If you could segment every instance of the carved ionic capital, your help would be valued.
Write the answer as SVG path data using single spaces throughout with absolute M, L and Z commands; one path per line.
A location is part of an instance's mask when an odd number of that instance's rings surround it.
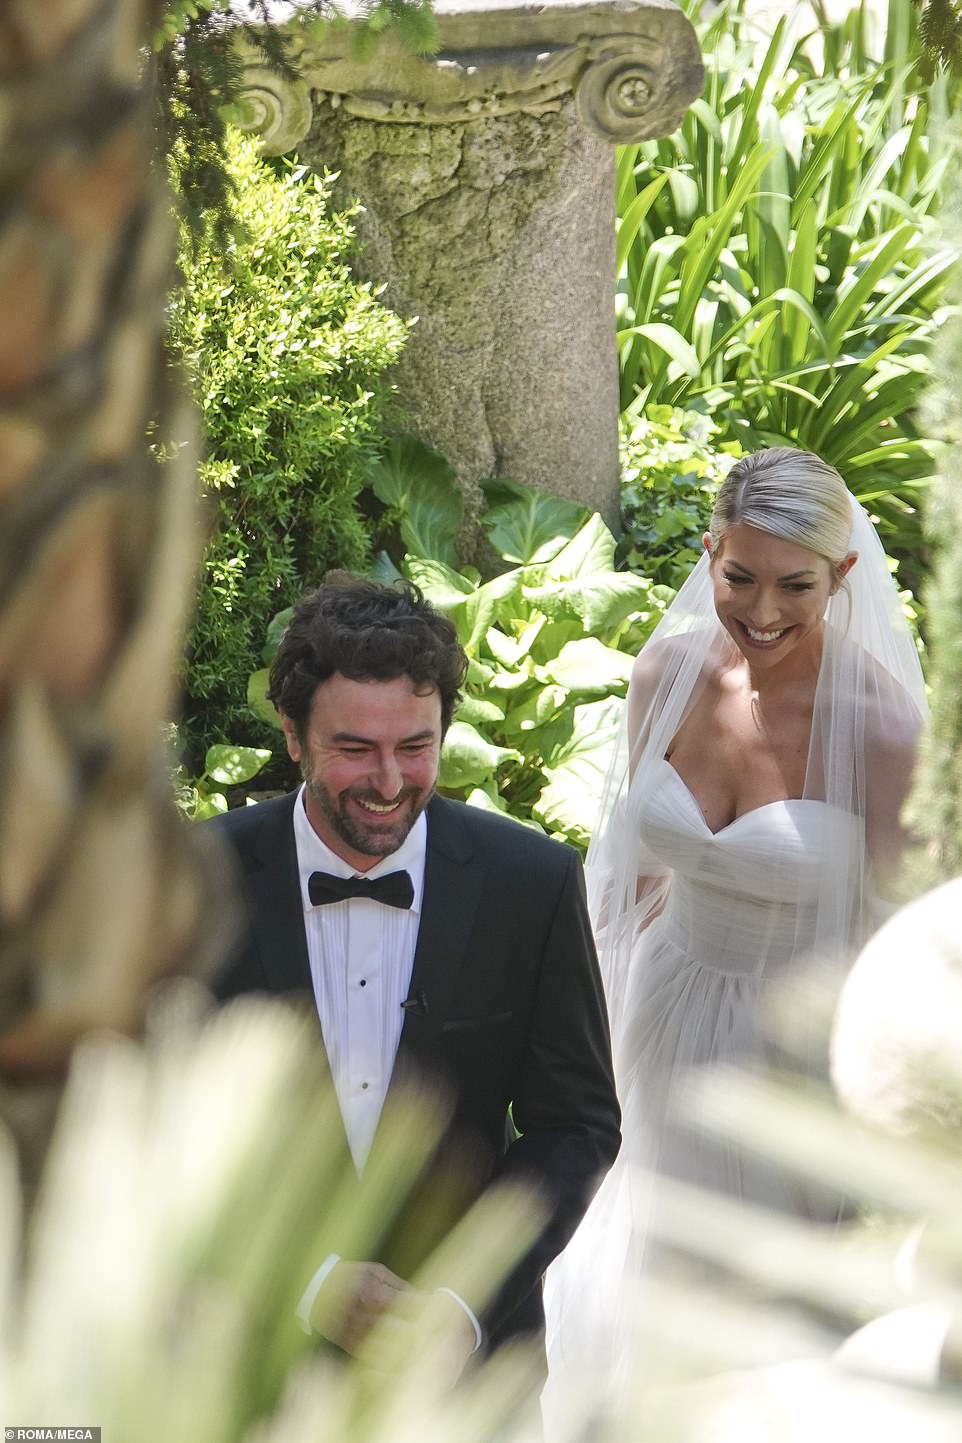
M 585 125 L 603 138 L 617 144 L 633 142 L 669 132 L 677 126 L 693 95 L 686 96 L 680 114 L 676 112 L 677 96 L 666 92 L 661 79 L 669 62 L 665 45 L 643 35 L 620 35 L 587 44 L 585 62 L 574 85 L 579 115 Z
M 667 134 L 679 124 L 689 104 L 702 90 L 704 73 L 694 29 L 685 15 L 669 0 L 436 0 L 434 10 L 441 39 L 441 50 L 427 58 L 414 57 L 389 35 L 370 61 L 361 63 L 352 56 L 350 31 L 342 26 L 321 31 L 316 39 L 299 38 L 295 63 L 302 79 L 294 85 L 252 63 L 247 127 L 261 136 L 264 149 L 275 154 L 294 147 L 308 132 L 314 105 L 332 107 L 361 118 L 405 124 L 464 124 L 483 117 L 523 113 L 539 115 L 559 110 L 565 99 L 574 93 L 583 124 L 614 144 Z
M 309 86 L 304 79 L 291 80 L 252 60 L 245 67 L 239 124 L 242 129 L 252 132 L 259 137 L 261 150 L 268 155 L 281 155 L 293 149 L 306 135 L 310 128 L 313 112 Z

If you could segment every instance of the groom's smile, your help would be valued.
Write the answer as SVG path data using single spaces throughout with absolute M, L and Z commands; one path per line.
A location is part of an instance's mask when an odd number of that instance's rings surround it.
M 316 833 L 339 856 L 362 873 L 399 848 L 433 792 L 438 773 L 441 739 L 441 702 L 437 688 L 419 689 L 407 674 L 390 680 L 355 680 L 337 673 L 317 686 L 302 736 L 290 718 L 282 716 L 289 754 L 299 764 L 306 783 L 306 811 Z

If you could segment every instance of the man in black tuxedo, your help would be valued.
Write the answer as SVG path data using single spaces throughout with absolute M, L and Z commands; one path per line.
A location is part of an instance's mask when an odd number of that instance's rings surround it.
M 388 1088 L 410 1073 L 434 1079 L 450 1100 L 448 1128 L 407 1223 L 385 1240 L 377 1260 L 325 1259 L 301 1302 L 301 1321 L 353 1353 L 371 1325 L 407 1286 L 405 1279 L 484 1189 L 513 1179 L 530 1185 L 546 1207 L 546 1224 L 491 1303 L 481 1310 L 452 1292 L 444 1302 L 463 1343 L 463 1355 L 542 1328 L 541 1276 L 571 1235 L 620 1142 L 602 989 L 586 909 L 581 863 L 575 851 L 512 821 L 435 795 L 441 744 L 459 698 L 467 662 L 451 623 L 432 609 L 412 585 L 389 587 L 339 573 L 297 606 L 271 668 L 271 694 L 305 784 L 293 795 L 229 813 L 214 821 L 236 857 L 248 906 L 247 931 L 214 986 L 221 999 L 252 991 L 307 994 L 315 1008 L 354 1163 L 362 1174 Z

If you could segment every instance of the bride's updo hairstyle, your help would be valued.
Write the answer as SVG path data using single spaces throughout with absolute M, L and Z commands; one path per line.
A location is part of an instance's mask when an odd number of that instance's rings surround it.
M 849 552 L 853 521 L 850 494 L 838 471 L 813 453 L 780 446 L 745 456 L 735 464 L 719 490 L 709 528 L 713 557 L 717 556 L 727 530 L 735 525 L 747 525 L 809 549 L 828 560 L 839 582 L 837 567 Z

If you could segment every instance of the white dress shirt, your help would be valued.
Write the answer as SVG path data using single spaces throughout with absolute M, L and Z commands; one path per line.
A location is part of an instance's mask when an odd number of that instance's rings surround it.
M 325 1046 L 351 1152 L 359 1173 L 363 1169 L 377 1128 L 392 1073 L 404 1018 L 401 1004 L 408 996 L 419 926 L 424 877 L 427 824 L 423 812 L 399 849 L 362 874 L 331 851 L 315 832 L 306 814 L 303 785 L 294 808 L 295 843 L 312 983 Z M 319 870 L 344 879 L 361 875 L 371 880 L 399 869 L 408 871 L 413 885 L 413 901 L 410 910 L 388 906 L 368 898 L 353 898 L 316 907 L 311 904 L 308 887 L 310 875 Z
M 404 1019 L 402 1004 L 408 996 L 419 927 L 424 882 L 427 822 L 422 812 L 399 849 L 362 874 L 339 857 L 315 833 L 305 810 L 303 784 L 294 807 L 294 828 L 299 880 L 312 983 L 323 1039 L 351 1153 L 358 1171 L 362 1171 L 375 1135 L 391 1077 Z M 398 870 L 408 871 L 414 888 L 411 909 L 394 908 L 368 898 L 352 898 L 315 907 L 309 899 L 309 878 L 317 870 L 344 878 L 362 875 L 369 880 Z M 297 1317 L 305 1332 L 311 1332 L 310 1314 L 321 1287 L 340 1257 L 331 1253 L 312 1278 L 297 1307 Z M 465 1301 L 450 1289 L 440 1288 L 462 1306 L 474 1329 L 476 1349 L 483 1339 L 479 1321 Z

